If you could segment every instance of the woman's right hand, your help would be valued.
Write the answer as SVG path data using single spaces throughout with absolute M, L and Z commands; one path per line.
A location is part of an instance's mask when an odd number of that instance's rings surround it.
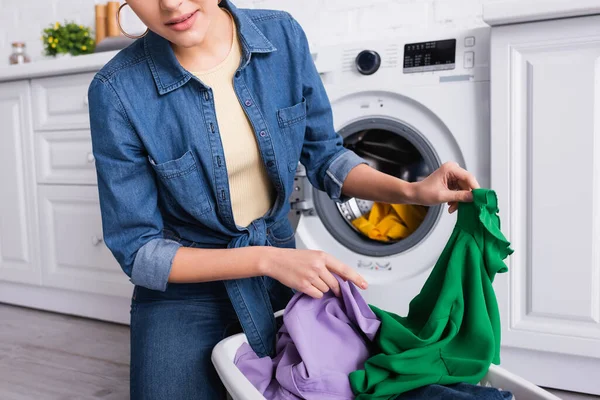
M 263 259 L 263 274 L 277 280 L 287 286 L 302 292 L 314 298 L 321 298 L 325 292 L 331 289 L 336 296 L 340 295 L 339 283 L 332 273 L 336 274 L 345 281 L 349 280 L 362 289 L 366 289 L 368 285 L 365 279 L 353 269 L 325 252 L 312 250 L 287 249 L 272 247 L 267 247 L 266 255 Z

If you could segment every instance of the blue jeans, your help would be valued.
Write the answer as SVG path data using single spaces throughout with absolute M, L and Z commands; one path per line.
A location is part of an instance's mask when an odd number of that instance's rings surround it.
M 225 391 L 213 366 L 210 359 L 212 349 L 220 340 L 231 334 L 241 331 L 237 317 L 222 282 L 189 284 L 170 284 L 165 292 L 156 291 L 135 285 L 131 308 L 131 343 L 130 394 L 131 400 L 216 400 L 225 398 Z

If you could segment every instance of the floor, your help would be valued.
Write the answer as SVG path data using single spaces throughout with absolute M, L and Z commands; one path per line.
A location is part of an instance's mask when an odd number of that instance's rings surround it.
M 29 400 L 33 399 L 56 400 L 86 400 L 90 399 L 121 400 L 128 399 L 129 357 L 129 328 L 125 326 L 0 304 L 0 400 Z M 599 399 L 600 397 L 567 392 L 553 391 L 557 396 L 565 400 L 582 400 Z
M 0 400 L 29 400 L 33 399 L 56 400 L 73 400 L 102 399 L 106 400 L 129 399 L 129 330 L 127 326 L 113 324 L 0 304 Z

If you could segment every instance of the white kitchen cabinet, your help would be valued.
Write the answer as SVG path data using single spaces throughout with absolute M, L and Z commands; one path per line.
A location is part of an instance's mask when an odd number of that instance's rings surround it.
M 34 169 L 33 164 L 30 100 L 30 89 L 27 82 L 0 84 L 0 180 L 0 279 L 13 282 L 39 284 L 41 279 L 38 260 L 39 250 L 37 246 L 37 225 L 35 209 L 35 190 L 33 176 Z
M 70 75 L 36 79 L 32 80 L 33 104 L 34 130 L 89 129 L 89 123 L 87 91 L 95 73 L 83 73 Z
M 0 83 L 0 198 L 0 302 L 124 323 L 129 323 L 130 300 L 133 286 L 104 243 L 94 159 L 89 128 L 87 89 L 94 75 L 94 71 L 86 70 L 80 73 Z
M 600 15 L 493 26 L 491 49 L 492 186 L 499 195 L 503 231 L 511 241 L 515 252 L 508 260 L 509 273 L 498 276 L 495 284 L 502 316 L 502 363 L 504 367 L 540 385 L 590 393 L 600 394 L 600 303 Z
M 104 244 L 102 237 L 102 226 L 97 187 L 87 186 L 41 185 L 39 189 L 39 210 L 41 235 L 44 239 L 41 244 L 43 285 L 47 286 L 84 292 L 127 297 L 131 295 L 131 284 L 110 251 Z
M 97 181 L 94 156 L 92 150 L 92 144 L 89 130 L 74 130 L 72 131 L 39 131 L 35 133 L 35 150 L 37 182 L 48 184 L 67 184 L 96 185 Z

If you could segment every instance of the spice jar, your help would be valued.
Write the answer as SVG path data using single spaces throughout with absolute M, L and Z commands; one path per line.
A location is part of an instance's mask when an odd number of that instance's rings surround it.
M 31 61 L 29 56 L 26 54 L 25 49 L 26 48 L 25 43 L 21 42 L 12 42 L 12 48 L 13 52 L 9 57 L 9 64 L 21 64 L 28 63 Z

